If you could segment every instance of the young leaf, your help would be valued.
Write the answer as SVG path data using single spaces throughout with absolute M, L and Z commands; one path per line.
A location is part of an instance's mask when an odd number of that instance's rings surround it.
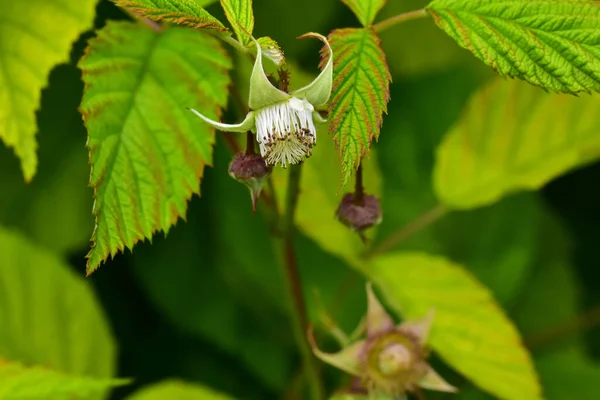
M 99 399 L 110 387 L 127 383 L 127 380 L 94 378 L 67 374 L 55 371 L 46 367 L 26 367 L 18 363 L 10 362 L 0 359 L 0 399 L 39 399 L 52 400 L 75 399 Z
M 370 29 L 339 29 L 334 31 L 328 36 L 334 55 L 334 75 L 333 89 L 329 111 L 330 127 L 329 131 L 337 145 L 342 165 L 342 186 L 346 184 L 351 174 L 358 166 L 362 158 L 367 154 L 372 140 L 378 138 L 382 122 L 382 114 L 387 111 L 387 103 L 389 99 L 389 84 L 392 79 L 386 63 L 385 56 L 380 47 L 380 38 Z
M 232 398 L 224 394 L 215 391 L 209 388 L 203 386 L 174 379 L 170 379 L 144 388 L 127 397 L 126 400 L 163 400 L 167 399 L 188 400 L 232 400 Z
M 434 184 L 437 195 L 449 208 L 466 209 L 493 203 L 509 193 L 525 189 L 530 190 L 539 188 L 552 179 L 574 168 L 596 159 L 600 156 L 600 98 L 587 96 L 581 98 L 565 95 L 550 95 L 537 88 L 519 82 L 497 79 L 481 89 L 473 95 L 462 117 L 451 129 L 438 149 L 434 175 Z
M 254 17 L 252 7 L 252 0 L 220 0 L 221 4 L 230 23 L 240 42 L 246 45 L 252 42 L 250 35 L 252 35 L 254 26 Z
M 211 15 L 205 10 L 194 0 L 111 0 L 116 4 L 121 7 L 125 8 L 143 17 L 159 22 L 165 22 L 188 26 L 197 29 L 210 29 L 216 31 L 227 31 L 228 29 L 218 20 Z
M 600 91 L 600 6 L 595 2 L 563 0 L 505 0 L 501 1 L 487 0 L 435 0 L 427 7 L 437 25 L 456 41 L 459 45 L 468 50 L 503 76 L 517 77 L 552 92 L 574 93 L 582 91 Z
M 394 253 L 376 258 L 363 270 L 384 292 L 391 305 L 407 319 L 420 318 L 432 308 L 436 311 L 430 341 L 432 347 L 447 362 L 482 388 L 500 398 L 508 400 L 527 399 L 541 399 L 540 386 L 528 352 L 523 346 L 518 332 L 495 301 L 489 291 L 460 266 L 442 258 L 419 253 Z
M 0 368 L 0 390 L 20 390 L 31 394 L 34 389 L 43 390 L 42 382 L 58 386 L 59 379 L 74 385 L 72 389 L 100 389 L 112 384 L 103 379 L 112 377 L 115 370 L 115 348 L 109 327 L 91 288 L 85 281 L 51 253 L 36 247 L 19 235 L 0 227 L 0 336 Z M 40 386 L 24 387 L 34 382 L 40 382 Z M 26 398 L 48 398 L 42 394 Z M 10 376 L 10 388 L 3 377 Z M 46 374 L 35 366 L 44 367 Z
M 18 1 L 0 1 L 0 75 L 0 138 L 8 147 L 12 147 L 20 159 L 25 180 L 30 181 L 36 173 L 37 165 L 35 134 L 37 130 L 35 111 L 39 108 L 41 89 L 46 86 L 49 73 L 55 65 L 69 60 L 71 45 L 82 32 L 92 27 L 97 0 L 84 0 L 78 3 L 76 7 L 66 7 L 62 1 L 50 0 L 42 2 Z
M 185 215 L 187 202 L 193 193 L 199 193 L 199 184 L 205 166 L 211 163 L 214 132 L 207 124 L 200 123 L 185 107 L 190 106 L 200 109 L 212 118 L 217 118 L 227 99 L 228 71 L 232 65 L 214 38 L 197 31 L 181 28 L 174 28 L 158 33 L 138 24 L 118 22 L 108 24 L 90 43 L 87 55 L 80 63 L 86 87 L 81 107 L 89 135 L 88 144 L 92 169 L 90 181 L 95 190 L 95 207 L 96 226 L 92 238 L 93 246 L 88 256 L 88 273 L 93 272 L 103 260 L 126 247 L 131 248 L 137 241 L 151 237 L 156 230 L 167 231 L 178 218 Z M 197 49 L 190 53 L 189 48 Z
M 387 0 L 342 0 L 342 2 L 348 6 L 357 17 L 362 24 L 366 27 L 370 26 L 374 20 L 377 14 L 385 4 L 386 4 Z

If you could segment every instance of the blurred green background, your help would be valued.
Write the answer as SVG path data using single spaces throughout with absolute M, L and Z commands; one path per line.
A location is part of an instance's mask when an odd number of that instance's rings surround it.
M 226 172 L 231 155 L 218 135 L 213 168 L 207 168 L 202 184 L 202 198 L 195 197 L 189 205 L 187 222 L 179 221 L 165 239 L 162 234 L 113 259 L 87 279 L 94 288 L 107 315 L 118 347 L 118 376 L 135 377 L 133 384 L 113 390 L 112 399 L 121 399 L 142 386 L 171 377 L 200 382 L 244 400 L 293 398 L 293 382 L 298 379 L 300 358 L 297 353 L 284 306 L 282 278 L 276 264 L 266 225 L 259 214 L 252 215 L 246 188 L 232 180 Z M 540 193 L 521 193 L 479 210 L 453 213 L 405 243 L 403 249 L 416 249 L 444 255 L 467 266 L 488 287 L 516 321 L 534 355 L 548 399 L 597 399 L 600 386 L 600 311 L 600 271 L 596 253 L 600 235 L 600 163 L 574 171 L 550 183 Z M 430 184 L 435 147 L 459 115 L 470 94 L 494 74 L 425 19 L 395 27 L 382 34 L 383 45 L 393 77 L 388 114 L 384 119 L 376 157 L 382 172 L 384 219 L 376 238 L 384 237 L 437 204 Z M 83 276 L 92 228 L 92 190 L 87 187 L 89 171 L 85 132 L 78 109 L 83 87 L 76 64 L 92 34 L 87 33 L 74 45 L 70 64 L 54 68 L 38 114 L 40 170 L 30 185 L 24 183 L 18 161 L 11 151 L 0 145 L 0 224 L 24 232 L 33 242 L 65 256 L 75 272 Z M 287 57 L 309 73 L 316 73 L 319 45 L 316 41 L 298 41 L 294 38 L 308 31 L 327 33 L 336 28 L 358 26 L 358 21 L 340 1 L 307 0 L 303 1 L 255 1 L 256 36 L 268 35 L 280 43 Z M 311 316 L 316 316 L 314 290 L 320 292 L 328 309 L 345 330 L 351 330 L 365 311 L 363 278 L 301 234 L 297 240 L 301 273 Z M 448 398 L 466 399 L 487 398 L 434 360 L 441 373 L 464 391 L 458 395 L 427 394 L 427 399 Z M 125 15 L 107 0 L 98 5 L 96 28 L 102 27 L 107 19 L 126 19 Z M 426 2 L 391 0 L 378 19 L 424 6 Z M 324 367 L 329 390 L 346 381 L 330 367 Z M 215 17 L 225 20 L 218 3 L 207 7 Z M 321 133 L 320 141 L 331 140 Z

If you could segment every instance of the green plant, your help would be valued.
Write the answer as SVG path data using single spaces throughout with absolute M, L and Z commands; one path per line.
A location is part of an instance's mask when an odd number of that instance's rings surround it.
M 256 35 L 252 0 L 202 0 L 24 1 L 0 0 L 0 140 L 17 155 L 25 181 L 17 174 L 16 161 L 4 148 L 0 165 L 0 399 L 106 398 L 163 399 L 289 398 L 326 399 L 474 398 L 535 399 L 595 398 L 600 368 L 586 351 L 582 329 L 598 320 L 595 310 L 579 318 L 579 290 L 568 247 L 571 239 L 538 191 L 556 178 L 600 159 L 599 113 L 600 71 L 600 5 L 589 0 L 408 0 L 387 5 L 385 0 L 343 0 L 353 16 L 337 2 L 266 1 L 256 7 L 275 18 L 258 20 L 258 31 L 303 39 L 287 56 L 274 38 Z M 109 268 L 97 269 L 115 257 L 128 265 L 127 293 L 139 285 L 152 310 L 168 321 L 150 342 L 166 348 L 181 339 L 182 352 L 166 369 L 145 357 L 147 347 L 132 356 L 140 331 L 128 339 L 125 327 L 115 338 L 138 368 L 116 370 L 116 347 L 108 323 L 121 324 L 135 313 L 110 306 L 111 288 L 95 281 Z M 87 281 L 69 269 L 66 259 L 85 247 L 90 235 L 92 243 L 86 257 Z M 343 333 L 359 321 L 366 307 L 365 283 L 369 300 L 365 340 Z M 312 75 L 304 69 L 316 56 L 316 43 L 322 44 L 320 71 Z M 194 366 L 209 348 L 222 351 L 203 368 Z M 87 192 L 84 141 L 88 150 L 93 197 Z M 320 363 L 316 356 L 357 377 L 341 374 Z M 206 385 L 174 379 L 136 390 L 170 375 Z M 199 337 L 208 344 L 202 351 L 192 351 Z M 249 188 L 251 203 L 241 195 Z M 345 27 L 357 19 L 361 27 Z M 396 327 L 395 316 L 407 320 Z

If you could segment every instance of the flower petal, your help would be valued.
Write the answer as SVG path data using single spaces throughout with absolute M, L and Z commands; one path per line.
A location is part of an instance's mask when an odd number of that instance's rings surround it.
M 253 130 L 255 125 L 254 116 L 254 112 L 249 112 L 243 122 L 239 124 L 226 124 L 214 121 L 206 117 L 194 109 L 190 108 L 188 109 L 215 128 L 222 131 L 229 132 L 245 132 Z
M 440 376 L 428 365 L 428 370 L 425 376 L 416 383 L 421 387 L 426 389 L 439 391 L 446 392 L 457 392 L 458 390 L 457 388 L 449 384 Z
M 257 49 L 257 53 L 250 81 L 249 100 L 249 107 L 253 110 L 257 110 L 262 108 L 268 106 L 288 100 L 291 96 L 273 86 L 268 79 L 264 71 L 262 61 L 262 52 L 260 44 L 253 38 L 252 38 Z
M 391 318 L 385 310 L 373 292 L 370 281 L 367 285 L 368 306 L 367 311 L 367 337 L 372 338 L 384 333 L 389 332 L 395 329 L 394 324 Z
M 316 38 L 322 41 L 327 47 L 329 51 L 329 57 L 325 67 L 317 78 L 310 84 L 293 92 L 292 95 L 299 98 L 304 98 L 315 107 L 320 107 L 326 104 L 331 94 L 333 77 L 333 52 L 326 37 L 317 33 L 311 32 L 298 37 L 300 39 L 310 37 Z
M 431 309 L 425 317 L 418 320 L 408 321 L 403 323 L 398 326 L 398 330 L 413 336 L 417 338 L 422 346 L 425 346 L 428 340 L 430 331 L 435 315 L 435 310 Z

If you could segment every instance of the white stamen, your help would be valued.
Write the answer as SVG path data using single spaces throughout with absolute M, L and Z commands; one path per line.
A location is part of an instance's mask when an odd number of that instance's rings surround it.
M 305 100 L 293 97 L 289 100 L 256 111 L 256 132 L 257 140 L 260 146 L 261 154 L 269 165 L 281 164 L 284 168 L 289 164 L 296 164 L 312 154 L 312 148 L 316 143 L 316 132 L 312 114 L 314 107 Z

